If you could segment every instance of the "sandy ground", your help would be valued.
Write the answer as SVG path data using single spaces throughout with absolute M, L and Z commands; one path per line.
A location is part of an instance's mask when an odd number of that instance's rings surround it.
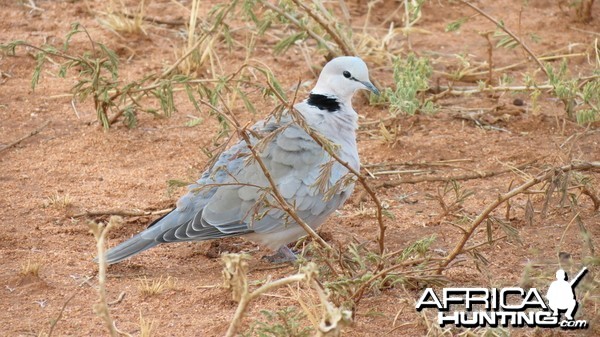
M 202 149 L 215 147 L 212 141 L 219 125 L 207 112 L 196 112 L 184 96 L 176 101 L 178 109 L 171 118 L 156 118 L 140 112 L 139 126 L 130 130 L 120 122 L 106 132 L 97 124 L 91 102 L 78 103 L 76 114 L 68 94 L 77 76 L 71 72 L 65 79 L 57 78 L 55 64 L 43 71 L 40 85 L 32 92 L 30 84 L 35 61 L 29 49 L 17 49 L 17 57 L 0 54 L 0 148 L 49 122 L 39 133 L 0 153 L 0 325 L 4 336 L 45 336 L 63 308 L 62 317 L 53 330 L 55 336 L 95 336 L 107 334 L 101 320 L 93 312 L 96 294 L 95 240 L 88 230 L 88 221 L 107 221 L 107 216 L 73 217 L 87 210 L 161 210 L 171 208 L 185 189 L 168 187 L 167 180 L 193 181 L 209 161 Z M 551 165 L 561 165 L 572 160 L 592 161 L 600 158 L 598 123 L 583 127 L 566 119 L 562 103 L 544 92 L 535 105 L 526 93 L 499 93 L 441 97 L 437 114 L 398 118 L 396 145 L 383 142 L 377 121 L 390 115 L 385 107 L 369 105 L 359 96 L 354 107 L 362 115 L 358 146 L 363 165 L 391 162 L 429 163 L 451 161 L 448 166 L 416 165 L 419 172 L 387 175 L 369 180 L 373 185 L 419 175 L 446 176 L 504 169 L 538 159 L 523 172 L 533 176 Z M 126 296 L 109 307 L 118 329 L 139 336 L 141 317 L 155 322 L 154 336 L 222 336 L 237 306 L 226 289 L 222 289 L 220 251 L 243 251 L 251 254 L 249 279 L 253 282 L 290 275 L 298 269 L 291 265 L 274 269 L 259 258 L 270 252 L 242 239 L 230 239 L 216 245 L 191 243 L 161 246 L 110 268 L 107 285 L 109 302 Z M 559 207 L 556 194 L 545 217 L 540 214 L 545 198 L 540 186 L 537 193 L 514 197 L 507 222 L 518 230 L 520 241 L 505 238 L 477 250 L 489 263 L 485 266 L 470 255 L 461 255 L 458 262 L 444 272 L 450 286 L 536 286 L 546 289 L 559 265 L 558 252 L 570 253 L 571 259 L 560 265 L 571 273 L 588 264 L 587 291 L 580 293 L 579 317 L 590 321 L 590 328 L 582 332 L 529 329 L 512 329 L 513 335 L 598 335 L 600 327 L 598 316 L 597 255 L 589 249 L 571 210 Z M 181 27 L 146 23 L 146 35 L 115 35 L 100 24 L 96 13 L 107 9 L 102 1 L 39 1 L 35 2 L 41 10 L 32 10 L 25 2 L 2 1 L 0 43 L 24 39 L 33 44 L 61 45 L 72 21 L 85 25 L 93 39 L 118 52 L 124 80 L 161 70 L 175 61 L 174 47 L 182 45 Z M 600 21 L 597 17 L 590 23 L 577 23 L 572 10 L 553 1 L 531 0 L 524 8 L 521 1 L 476 1 L 490 15 L 501 18 L 523 36 L 537 36 L 538 42 L 527 40 L 534 53 L 581 54 L 569 58 L 569 68 L 574 76 L 590 76 L 596 68 L 592 46 L 600 30 Z M 424 182 L 376 189 L 394 219 L 387 219 L 386 249 L 393 252 L 429 235 L 437 236 L 432 248 L 441 253 L 451 250 L 461 237 L 452 214 L 446 216 L 435 197 L 445 182 Z M 482 16 L 475 16 L 457 33 L 444 32 L 447 23 L 475 13 L 462 5 L 428 1 L 409 43 L 415 53 L 432 58 L 435 70 L 450 72 L 461 66 L 454 55 L 461 54 L 480 63 L 487 61 L 487 41 L 477 33 L 495 28 Z M 424 318 L 413 309 L 422 289 L 401 286 L 364 295 L 352 325 L 344 329 L 344 336 L 414 336 L 428 333 Z M 354 239 L 376 241 L 377 228 L 372 205 L 359 187 L 351 200 L 322 227 L 322 233 L 333 246 L 343 246 Z M 463 189 L 474 192 L 455 213 L 475 217 L 500 194 L 523 182 L 524 174 L 508 173 L 488 178 L 460 181 Z M 269 39 L 257 47 L 254 57 L 269 65 L 286 89 L 294 86 L 298 79 L 315 81 L 302 55 L 293 48 L 282 56 L 273 56 Z M 285 288 L 252 302 L 242 330 L 263 319 L 260 309 L 276 310 L 297 304 Z M 578 203 L 577 212 L 595 245 L 600 235 L 600 214 L 589 198 L 574 190 Z M 373 33 L 383 36 L 390 22 L 401 25 L 403 10 L 389 17 L 401 2 L 387 2 L 372 9 Z M 123 225 L 109 233 L 109 245 L 115 245 L 145 227 L 155 216 L 126 217 Z M 186 20 L 186 11 L 172 1 L 154 0 L 147 6 L 147 15 L 168 20 Z M 254 93 L 258 114 L 251 115 L 239 104 L 232 109 L 244 121 L 255 121 L 270 112 L 271 102 Z M 495 49 L 494 62 L 497 68 L 527 59 L 522 49 Z M 141 279 L 157 280 L 170 277 L 173 283 L 159 295 L 147 296 L 139 290 Z M 243 50 L 218 47 L 226 70 L 234 71 L 243 57 Z M 371 77 L 384 86 L 392 85 L 391 63 L 373 65 Z M 535 74 L 536 65 L 531 60 L 506 72 L 519 83 L 524 73 Z M 347 3 L 357 25 L 364 22 L 367 11 L 365 1 Z M 481 118 L 490 128 L 457 116 L 470 109 L 490 109 Z M 74 39 L 72 52 L 81 52 L 89 47 L 84 37 Z M 484 225 L 472 237 L 469 246 L 487 240 Z M 409 45 L 406 36 L 397 35 L 394 42 L 405 55 Z M 28 264 L 40 264 L 39 276 L 21 274 Z M 524 217 L 528 199 L 536 211 L 530 224 Z M 368 170 L 413 170 L 416 166 L 398 165 Z M 192 128 L 185 126 L 192 114 L 205 120 Z M 448 80 L 436 72 L 431 84 L 448 85 Z M 598 173 L 585 172 L 598 192 Z M 502 206 L 492 214 L 503 219 L 507 208 Z M 497 225 L 492 229 L 495 239 L 505 234 Z M 600 4 L 597 0 L 592 11 L 600 16 Z M 477 84 L 455 82 L 456 86 Z

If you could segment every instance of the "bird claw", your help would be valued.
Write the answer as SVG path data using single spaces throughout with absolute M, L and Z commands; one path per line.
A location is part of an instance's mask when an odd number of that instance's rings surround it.
M 297 260 L 297 256 L 296 255 L 291 249 L 284 245 L 284 246 L 280 247 L 275 254 L 271 255 L 266 255 L 261 258 L 271 263 L 277 264 L 286 263 L 292 263 L 296 261 Z

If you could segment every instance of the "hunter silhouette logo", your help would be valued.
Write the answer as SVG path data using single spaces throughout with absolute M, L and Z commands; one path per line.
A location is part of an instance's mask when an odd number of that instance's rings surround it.
M 525 289 L 517 287 L 501 288 L 442 288 L 441 300 L 432 288 L 426 288 L 415 306 L 417 311 L 427 308 L 436 308 L 438 312 L 438 324 L 442 327 L 449 325 L 454 325 L 458 327 L 525 327 L 536 327 L 572 329 L 581 329 L 589 327 L 586 320 L 573 320 L 578 307 L 575 292 L 575 288 L 588 271 L 585 267 L 570 281 L 564 270 L 560 269 L 556 272 L 556 280 L 552 281 L 546 293 L 547 304 L 536 288 Z M 565 320 L 560 319 L 561 312 L 565 313 Z
M 587 272 L 587 268 L 584 267 L 571 282 L 567 282 L 567 275 L 564 270 L 560 269 L 556 272 L 556 281 L 552 282 L 548 290 L 546 297 L 548 300 L 548 305 L 553 312 L 554 317 L 559 315 L 559 311 L 566 310 L 566 314 L 565 315 L 568 320 L 572 320 L 578 306 L 574 289 L 581 279 Z

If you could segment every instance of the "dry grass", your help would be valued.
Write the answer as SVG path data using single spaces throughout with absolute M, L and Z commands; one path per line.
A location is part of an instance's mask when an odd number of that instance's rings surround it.
M 186 43 L 176 54 L 177 58 L 182 60 L 177 69 L 183 74 L 187 75 L 208 72 L 213 76 L 223 72 L 219 59 L 220 59 L 216 46 L 221 35 L 222 24 L 222 18 L 218 13 L 212 28 L 206 27 L 207 22 L 199 22 L 199 15 L 202 3 L 198 0 L 193 0 L 191 4 L 190 13 L 187 30 L 187 39 Z
M 139 336 L 142 337 L 150 337 L 154 335 L 156 327 L 156 325 L 155 321 L 144 317 L 140 311 L 139 320 L 140 332 Z
M 39 277 L 39 273 L 42 265 L 44 264 L 40 262 L 34 262 L 30 259 L 28 259 L 27 262 L 21 265 L 21 269 L 19 273 L 20 275 L 24 276 L 28 276 Z
M 145 0 L 141 0 L 138 8 L 136 14 L 128 14 L 128 11 L 124 3 L 120 0 L 117 5 L 114 0 L 111 0 L 108 6 L 108 12 L 101 15 L 99 22 L 110 30 L 117 34 L 121 33 L 130 34 L 141 34 L 148 35 L 147 34 L 143 26 L 143 20 L 145 13 Z
M 158 295 L 162 293 L 166 290 L 173 289 L 175 285 L 175 280 L 169 276 L 165 278 L 164 280 L 162 276 L 158 279 L 151 280 L 146 277 L 140 279 L 138 287 L 139 291 L 142 296 L 154 296 Z
M 73 202 L 73 198 L 67 193 L 62 195 L 57 192 L 47 198 L 46 199 L 43 204 L 45 208 L 52 207 L 59 209 L 63 209 L 72 206 Z

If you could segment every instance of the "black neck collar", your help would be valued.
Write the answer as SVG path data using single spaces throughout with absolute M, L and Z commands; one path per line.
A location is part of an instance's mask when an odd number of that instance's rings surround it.
M 316 107 L 321 110 L 326 110 L 330 112 L 340 111 L 341 103 L 335 97 L 318 94 L 310 93 L 308 100 L 307 98 L 307 103 L 312 106 Z

